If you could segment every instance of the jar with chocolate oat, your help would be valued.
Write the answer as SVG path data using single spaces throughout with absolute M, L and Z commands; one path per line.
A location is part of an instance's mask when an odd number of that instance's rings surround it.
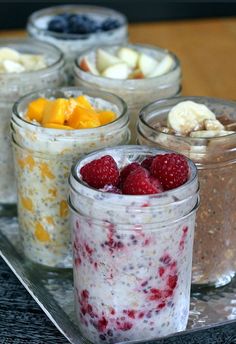
M 236 108 L 236 102 L 206 97 L 175 97 L 177 98 L 159 100 L 143 108 L 140 114 L 138 126 L 138 143 L 174 150 L 186 155 L 196 163 L 199 173 L 201 205 L 197 215 L 197 225 L 195 233 L 193 263 L 193 273 L 192 280 L 194 284 L 220 287 L 230 282 L 235 273 L 236 267 L 236 209 Z

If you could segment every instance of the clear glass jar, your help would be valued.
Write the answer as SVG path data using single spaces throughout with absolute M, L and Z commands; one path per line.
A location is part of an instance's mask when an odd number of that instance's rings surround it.
M 178 136 L 161 132 L 156 127 L 158 123 L 165 123 L 169 112 L 171 108 L 181 101 L 190 100 L 204 104 L 215 113 L 217 117 L 225 116 L 235 122 L 236 120 L 236 102 L 227 101 L 219 99 L 204 97 L 178 97 L 180 98 L 167 99 L 161 100 L 153 103 L 144 108 L 141 112 L 138 125 L 138 143 L 177 151 L 185 155 L 191 159 L 196 163 L 199 173 L 201 205 L 197 215 L 194 245 L 193 264 L 193 283 L 203 286 L 221 286 L 229 283 L 236 271 L 236 215 L 235 211 L 236 205 L 236 182 L 236 134 L 207 139 Z
M 76 88 L 61 88 L 44 90 L 30 94 L 22 98 L 14 105 L 11 125 L 17 181 L 18 199 L 18 216 L 22 241 L 25 255 L 34 262 L 53 267 L 72 267 L 68 218 L 67 195 L 67 181 L 72 163 L 80 156 L 95 149 L 114 145 L 128 143 L 129 139 L 128 120 L 126 105 L 121 99 L 109 93 L 94 91 L 89 91 Z M 42 97 L 53 99 L 60 98 L 76 97 L 82 94 L 86 95 L 93 106 L 98 109 L 109 108 L 117 113 L 118 117 L 115 121 L 103 126 L 91 129 L 66 130 L 45 128 L 26 121 L 24 117 L 28 104 L 33 100 Z
M 138 118 L 138 114 L 142 107 L 157 99 L 175 96 L 181 93 L 181 69 L 179 60 L 174 54 L 164 49 L 158 47 L 138 44 L 128 44 L 127 47 L 147 54 L 157 59 L 162 59 L 167 53 L 170 54 L 174 62 L 172 69 L 165 74 L 154 78 L 138 79 L 127 79 L 123 80 L 117 79 L 113 79 L 94 75 L 84 71 L 80 67 L 79 63 L 86 55 L 89 60 L 95 62 L 96 48 L 83 53 L 75 61 L 74 77 L 76 85 L 101 90 L 108 91 L 118 95 L 127 102 L 130 118 L 130 126 L 132 138 L 132 142 L 136 142 L 136 123 Z M 114 45 L 111 47 L 102 47 L 107 51 L 114 54 L 122 45 Z
M 81 158 L 73 168 L 69 179 L 70 189 L 69 206 L 70 206 L 74 263 L 75 306 L 79 326 L 83 335 L 93 343 L 114 343 L 132 340 L 146 340 L 179 331 L 184 330 L 187 324 L 189 311 L 193 240 L 196 208 L 198 204 L 198 189 L 197 170 L 193 163 L 189 160 L 190 175 L 189 179 L 183 186 L 161 194 L 136 196 L 105 193 L 89 187 L 81 179 L 79 171 L 81 167 L 92 160 L 108 154 L 112 156 L 120 168 L 133 161 L 141 161 L 148 155 L 162 154 L 166 152 L 148 147 L 134 146 L 122 146 L 114 148 L 100 150 Z
M 56 6 L 43 9 L 32 14 L 28 19 L 27 30 L 29 35 L 39 40 L 45 41 L 53 44 L 62 50 L 65 55 L 70 72 L 73 61 L 79 53 L 92 47 L 105 44 L 106 45 L 114 44 L 114 42 L 121 43 L 127 41 L 128 33 L 127 19 L 124 15 L 111 9 L 96 6 L 78 5 L 65 5 L 61 6 Z M 47 25 L 51 18 L 55 16 L 64 13 L 85 14 L 90 16 L 99 22 L 111 17 L 117 20 L 121 23 L 121 27 L 107 31 L 101 31 L 89 34 L 78 34 L 58 33 L 52 32 L 47 30 Z
M 15 101 L 21 96 L 34 90 L 45 87 L 57 87 L 63 85 L 65 79 L 64 70 L 64 62 L 62 54 L 57 48 L 45 43 L 38 43 L 30 39 L 0 39 L 0 48 L 6 47 L 14 49 L 21 53 L 32 54 L 37 54 L 44 55 L 48 66 L 47 67 L 36 71 L 17 73 L 0 73 L 0 109 L 1 115 L 0 138 L 0 203 L 6 206 L 7 205 L 16 203 L 16 193 L 12 151 L 10 141 L 10 120 L 12 111 L 12 107 Z

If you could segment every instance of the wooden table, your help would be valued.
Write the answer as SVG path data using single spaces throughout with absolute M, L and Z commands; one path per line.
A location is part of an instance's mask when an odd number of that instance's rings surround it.
M 159 45 L 176 53 L 182 63 L 183 75 L 183 95 L 203 95 L 212 96 L 230 99 L 236 99 L 236 69 L 235 65 L 236 57 L 236 18 L 230 19 L 197 20 L 193 21 L 184 21 L 137 24 L 130 25 L 130 41 L 135 42 Z M 63 336 L 59 333 L 20 284 L 2 261 L 0 261 L 0 343 L 42 344 L 65 343 L 67 342 Z M 229 340 L 235 332 L 235 326 L 233 323 L 223 330 L 223 335 L 219 336 L 217 331 L 212 330 L 208 330 L 209 334 L 205 334 L 211 343 L 232 343 Z M 10 32 L 0 32 L 0 37 L 9 36 L 25 36 L 25 31 L 14 31 Z M 181 343 L 200 343 L 200 337 L 194 341 L 186 336 L 186 339 L 181 340 Z M 222 342 L 222 336 L 224 336 L 225 340 Z
M 200 20 L 191 20 L 168 22 L 131 24 L 129 28 L 130 32 L 130 41 L 135 42 L 157 45 L 172 51 L 178 56 L 181 62 L 183 73 L 183 95 L 202 95 L 218 97 L 229 99 L 236 99 L 236 69 L 235 65 L 236 57 L 236 18 L 218 18 L 220 19 Z M 3 32 L 2 30 L 0 37 L 7 36 L 23 36 L 26 34 L 22 31 Z

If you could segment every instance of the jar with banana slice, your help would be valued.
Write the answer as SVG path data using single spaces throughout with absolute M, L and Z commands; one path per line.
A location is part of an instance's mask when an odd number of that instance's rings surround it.
M 178 97 L 157 101 L 144 107 L 140 114 L 137 130 L 138 134 L 138 143 L 174 150 L 185 155 L 194 161 L 198 168 L 199 175 L 201 204 L 197 216 L 194 246 L 192 283 L 199 286 L 222 286 L 230 282 L 236 271 L 236 172 L 236 102 L 206 97 Z
M 15 101 L 21 96 L 37 89 L 41 89 L 47 87 L 59 86 L 63 84 L 65 79 L 64 70 L 64 62 L 62 53 L 57 48 L 45 43 L 38 43 L 30 39 L 0 39 L 0 46 L 0 111 L 1 115 L 0 138 L 0 210 L 4 213 L 5 209 L 15 211 L 16 193 L 12 151 L 10 141 L 10 120 L 12 112 L 12 107 Z

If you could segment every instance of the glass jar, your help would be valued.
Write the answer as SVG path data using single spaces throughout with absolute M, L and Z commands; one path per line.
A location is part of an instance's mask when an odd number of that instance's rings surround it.
M 146 156 L 167 153 L 153 148 L 136 146 L 121 146 L 115 148 L 99 150 L 84 157 L 73 167 L 69 178 L 70 190 L 69 203 L 71 216 L 72 238 L 74 261 L 74 274 L 75 304 L 78 323 L 83 335 L 93 343 L 114 343 L 132 340 L 145 340 L 183 330 L 186 326 L 189 312 L 193 237 L 194 233 L 195 215 L 198 203 L 198 184 L 196 168 L 192 162 L 188 161 L 190 170 L 189 179 L 183 186 L 161 194 L 136 196 L 105 193 L 90 187 L 82 181 L 79 171 L 86 163 L 105 155 L 111 155 L 115 160 L 120 168 L 134 161 L 142 161 Z
M 17 181 L 18 199 L 18 216 L 23 247 L 25 255 L 34 262 L 53 267 L 71 267 L 70 236 L 68 218 L 67 195 L 67 180 L 72 163 L 82 155 L 98 148 L 120 144 L 124 144 L 129 141 L 128 118 L 125 103 L 119 98 L 109 93 L 94 91 L 89 91 L 76 88 L 62 88 L 60 89 L 49 89 L 36 92 L 23 97 L 14 105 L 11 125 Z M 24 117 L 28 104 L 39 97 L 44 97 L 48 99 L 76 97 L 83 94 L 87 96 L 93 106 L 98 109 L 109 108 L 117 113 L 118 117 L 115 121 L 103 126 L 91 129 L 66 130 L 45 128 L 25 120 Z
M 44 55 L 48 66 L 47 67 L 36 71 L 16 73 L 0 73 L 0 109 L 1 115 L 0 138 L 0 203 L 4 206 L 16 203 L 16 194 L 12 152 L 10 142 L 10 119 L 14 102 L 21 96 L 39 88 L 48 87 L 56 87 L 62 85 L 65 79 L 64 70 L 64 62 L 62 54 L 57 48 L 45 43 L 38 43 L 30 39 L 15 39 L 0 39 L 0 48 L 6 47 L 17 50 L 18 52 L 28 54 L 35 54 Z
M 236 200 L 235 196 L 236 192 L 236 134 L 219 137 L 209 138 L 197 138 L 178 136 L 161 132 L 156 127 L 158 123 L 166 123 L 167 116 L 171 108 L 182 101 L 189 100 L 206 105 L 209 109 L 215 113 L 217 118 L 223 115 L 236 122 L 236 103 L 219 99 L 204 97 L 177 97 L 179 98 L 166 99 L 155 102 L 145 107 L 141 112 L 138 125 L 138 143 L 163 148 L 174 150 L 185 155 L 191 159 L 196 163 L 199 173 L 201 205 L 197 215 L 194 245 L 192 283 L 203 286 L 221 286 L 227 284 L 232 278 L 236 270 L 236 215 L 235 211 L 236 205 Z
M 111 9 L 96 6 L 76 5 L 65 5 L 61 6 L 56 6 L 43 9 L 33 13 L 28 19 L 27 30 L 29 35 L 39 40 L 45 41 L 53 44 L 63 51 L 66 58 L 69 72 L 71 72 L 71 67 L 74 60 L 81 52 L 92 47 L 104 44 L 107 45 L 114 44 L 114 42 L 121 43 L 127 41 L 128 31 L 127 20 L 124 15 Z M 55 16 L 63 13 L 78 14 L 83 14 L 88 15 L 99 22 L 100 22 L 108 18 L 113 18 L 119 21 L 121 25 L 119 28 L 107 31 L 100 31 L 88 34 L 78 34 L 58 33 L 47 30 L 48 22 Z
M 136 139 L 136 123 L 138 118 L 138 114 L 142 107 L 154 100 L 161 98 L 174 96 L 179 94 L 181 90 L 181 69 L 179 60 L 174 54 L 164 49 L 158 47 L 138 44 L 129 44 L 125 46 L 151 56 L 156 59 L 160 60 L 168 54 L 172 57 L 174 62 L 171 70 L 165 74 L 157 77 L 142 79 L 127 79 L 123 80 L 117 79 L 113 79 L 101 76 L 97 76 L 84 71 L 80 67 L 80 61 L 86 56 L 88 60 L 95 62 L 96 52 L 96 48 L 83 53 L 75 61 L 74 77 L 76 85 L 101 90 L 108 91 L 118 95 L 127 102 L 130 118 L 130 126 L 132 138 L 132 142 L 135 143 Z M 117 45 L 110 47 L 102 47 L 110 53 L 115 54 L 118 49 L 123 45 Z

